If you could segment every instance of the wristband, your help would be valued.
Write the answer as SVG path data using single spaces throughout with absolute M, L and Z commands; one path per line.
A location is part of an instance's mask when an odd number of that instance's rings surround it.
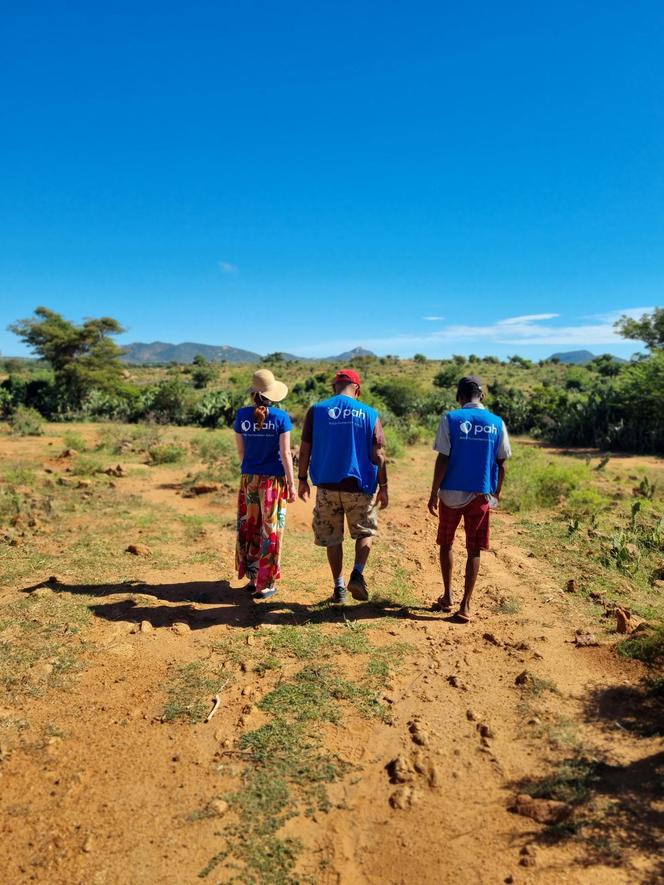
M 379 487 L 382 488 L 387 488 L 388 484 L 387 482 L 383 484 L 380 484 L 379 482 Z
M 301 482 L 306 482 L 308 478 L 307 476 L 299 476 L 298 474 L 298 480 Z

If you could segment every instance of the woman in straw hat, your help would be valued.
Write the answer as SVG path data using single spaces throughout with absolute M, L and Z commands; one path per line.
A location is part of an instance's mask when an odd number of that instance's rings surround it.
M 286 502 L 292 502 L 296 499 L 290 442 L 291 420 L 288 414 L 274 406 L 285 398 L 289 388 L 266 369 L 262 369 L 254 373 L 250 390 L 253 406 L 241 408 L 237 413 L 234 424 L 238 451 L 242 463 L 238 505 L 236 563 L 239 579 L 247 575 L 249 582 L 246 588 L 256 600 L 266 599 L 276 594 L 276 582 L 280 577 L 280 563 L 281 541 L 285 524 Z

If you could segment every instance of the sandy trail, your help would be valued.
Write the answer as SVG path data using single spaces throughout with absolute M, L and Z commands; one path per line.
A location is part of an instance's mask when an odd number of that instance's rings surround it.
M 538 845 L 534 867 L 520 866 L 522 846 L 531 844 L 543 827 L 507 811 L 516 781 L 541 774 L 562 754 L 538 734 L 542 721 L 573 720 L 587 743 L 602 749 L 614 765 L 626 767 L 662 751 L 655 738 L 638 738 L 606 721 L 590 721 L 584 712 L 591 693 L 640 679 L 640 666 L 619 660 L 605 648 L 577 649 L 572 642 L 575 628 L 592 624 L 588 611 L 560 591 L 565 579 L 526 552 L 513 519 L 501 513 L 495 518 L 494 554 L 484 555 L 473 622 L 465 627 L 427 609 L 440 590 L 434 522 L 426 516 L 420 488 L 429 457 L 420 452 L 402 469 L 393 471 L 391 507 L 383 516 L 381 543 L 399 551 L 420 607 L 381 618 L 390 640 L 412 645 L 404 666 L 386 688 L 395 718 L 391 725 L 350 716 L 326 738 L 354 768 L 354 775 L 331 787 L 331 813 L 291 820 L 285 829 L 306 844 L 300 870 L 322 883 L 481 883 L 520 882 L 620 883 L 646 881 L 653 859 L 637 846 L 622 866 L 580 866 L 578 844 Z M 107 587 L 100 594 L 90 638 L 95 645 L 86 668 L 67 693 L 26 702 L 13 714 L 30 720 L 32 734 L 51 721 L 66 735 L 38 746 L 26 738 L 0 764 L 1 811 L 0 880 L 9 883 L 33 881 L 52 884 L 192 883 L 219 846 L 215 818 L 188 823 L 186 818 L 233 783 L 218 767 L 225 762 L 223 744 L 262 719 L 254 707 L 247 712 L 247 691 L 261 697 L 267 683 L 252 672 L 242 673 L 223 694 L 221 711 L 210 724 L 161 723 L 162 687 L 171 665 L 208 656 L 210 643 L 257 624 L 294 624 L 297 608 L 257 607 L 238 596 L 230 569 L 232 546 L 232 496 L 221 507 L 209 499 L 183 499 L 164 486 L 175 470 L 132 480 L 131 492 L 183 513 L 216 515 L 208 540 L 220 550 L 220 564 L 189 567 L 186 573 L 150 572 L 149 564 L 141 564 L 143 588 Z M 322 552 L 311 545 L 295 564 L 287 537 L 281 598 L 291 604 L 310 605 L 328 593 L 329 580 Z M 556 689 L 536 699 L 539 715 L 526 705 L 514 678 L 525 669 Z M 295 504 L 288 515 L 293 549 L 308 540 L 311 505 Z M 399 756 L 411 771 L 412 779 L 404 788 L 391 783 L 385 766 Z M 350 606 L 346 617 L 375 627 L 375 616 Z M 518 600 L 518 613 L 496 613 L 495 607 L 506 598 Z M 307 591 L 288 587 L 296 566 L 308 584 Z M 459 537 L 455 575 L 458 589 L 464 562 Z M 148 634 L 128 632 L 141 619 L 156 628 Z M 380 587 L 380 576 L 369 566 L 367 574 L 372 590 Z M 65 575 L 63 592 L 75 592 L 75 575 Z M 179 636 L 169 627 L 182 621 L 192 628 Z M 218 869 L 207 881 L 229 881 L 227 873 Z M 146 597 L 130 605 L 126 599 L 138 590 Z M 14 588 L 4 598 L 19 598 L 21 588 Z M 327 859 L 326 872 L 320 873 L 320 857 Z

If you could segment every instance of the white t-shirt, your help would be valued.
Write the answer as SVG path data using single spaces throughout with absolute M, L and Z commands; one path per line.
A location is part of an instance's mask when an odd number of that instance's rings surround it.
M 464 507 L 476 497 L 478 493 L 459 490 L 440 489 L 438 493 L 440 500 L 447 506 L 455 509 Z M 451 445 L 447 415 L 445 414 L 441 419 L 433 446 L 434 450 L 443 455 L 450 455 Z M 506 425 L 503 420 L 503 432 L 497 458 L 502 461 L 510 458 L 512 453 Z M 480 403 L 467 403 L 462 408 L 486 409 L 484 405 Z

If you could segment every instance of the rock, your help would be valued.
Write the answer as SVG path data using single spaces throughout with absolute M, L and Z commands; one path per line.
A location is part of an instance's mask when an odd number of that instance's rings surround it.
M 125 550 L 125 552 L 138 556 L 147 556 L 151 555 L 151 549 L 147 545 L 141 544 L 129 544 Z
M 571 593 L 575 593 L 577 589 L 576 586 L 576 582 L 574 578 L 568 580 L 565 587 L 566 591 Z
M 93 483 L 89 480 L 86 479 L 82 479 L 78 481 L 76 488 L 79 489 L 87 489 L 91 487 Z
M 404 784 L 414 781 L 414 771 L 408 759 L 402 753 L 394 759 L 389 762 L 385 767 L 391 783 L 396 784 Z
M 502 647 L 501 641 L 496 638 L 494 634 L 486 631 L 483 635 L 483 639 L 493 645 L 500 647 Z
M 616 629 L 618 633 L 625 634 L 632 633 L 636 625 L 632 620 L 631 612 L 629 610 L 617 607 L 614 612 L 616 619 Z
M 522 686 L 532 684 L 533 680 L 533 676 L 528 670 L 524 670 L 516 676 L 515 680 L 515 684 Z
M 185 635 L 191 632 L 191 629 L 189 624 L 185 622 L 175 622 L 171 628 L 174 633 L 179 636 Z
M 430 734 L 425 724 L 416 716 L 407 724 L 413 741 L 420 746 L 428 746 L 430 739 Z
M 477 728 L 482 738 L 490 739 L 495 738 L 495 734 L 491 728 L 486 724 L 482 723 L 478 723 Z
M 640 554 L 638 546 L 634 543 L 625 543 L 625 549 L 632 559 L 638 559 Z
M 123 477 L 127 474 L 122 465 L 119 464 L 114 467 L 109 467 L 103 471 L 105 475 L 116 477 Z
M 469 708 L 466 712 L 466 717 L 468 721 L 476 721 L 476 716 L 474 712 L 470 709 Z
M 536 865 L 536 861 L 534 857 L 530 856 L 522 856 L 519 861 L 519 865 L 523 867 L 532 867 Z
M 600 644 L 596 637 L 591 633 L 577 632 L 574 640 L 576 647 L 595 647 L 600 645 Z
M 190 491 L 195 495 L 200 495 L 212 493 L 218 491 L 219 487 L 216 483 L 206 483 L 200 482 L 195 484 L 190 487 Z
M 208 806 L 209 811 L 218 816 L 223 816 L 227 811 L 229 807 L 229 803 L 225 800 L 220 798 L 216 798 L 211 800 Z
M 76 456 L 79 454 L 76 449 L 71 448 L 67 448 L 61 453 L 60 458 L 71 458 Z
M 30 596 L 38 599 L 51 597 L 54 595 L 54 591 L 49 587 L 41 586 L 31 592 Z
M 451 675 L 447 677 L 448 683 L 453 687 L 461 689 L 464 689 L 465 687 L 459 678 L 455 675 Z
M 82 847 L 82 851 L 86 853 L 92 852 L 94 844 L 93 837 L 90 835 L 88 835 L 85 840 Z
M 553 800 L 534 798 L 526 794 L 518 794 L 514 803 L 509 810 L 513 812 L 530 818 L 540 823 L 547 824 L 554 824 L 566 819 L 572 814 L 572 808 L 568 803 Z
M 660 591 L 664 591 L 664 580 L 663 580 L 658 579 L 653 582 L 653 588 Z
M 408 785 L 403 785 L 396 790 L 390 797 L 389 801 L 392 808 L 401 810 L 405 810 L 418 802 L 421 797 L 421 792 Z
M 148 620 L 143 620 L 140 624 L 140 632 L 144 634 L 149 634 L 154 633 L 154 628 L 152 624 Z

